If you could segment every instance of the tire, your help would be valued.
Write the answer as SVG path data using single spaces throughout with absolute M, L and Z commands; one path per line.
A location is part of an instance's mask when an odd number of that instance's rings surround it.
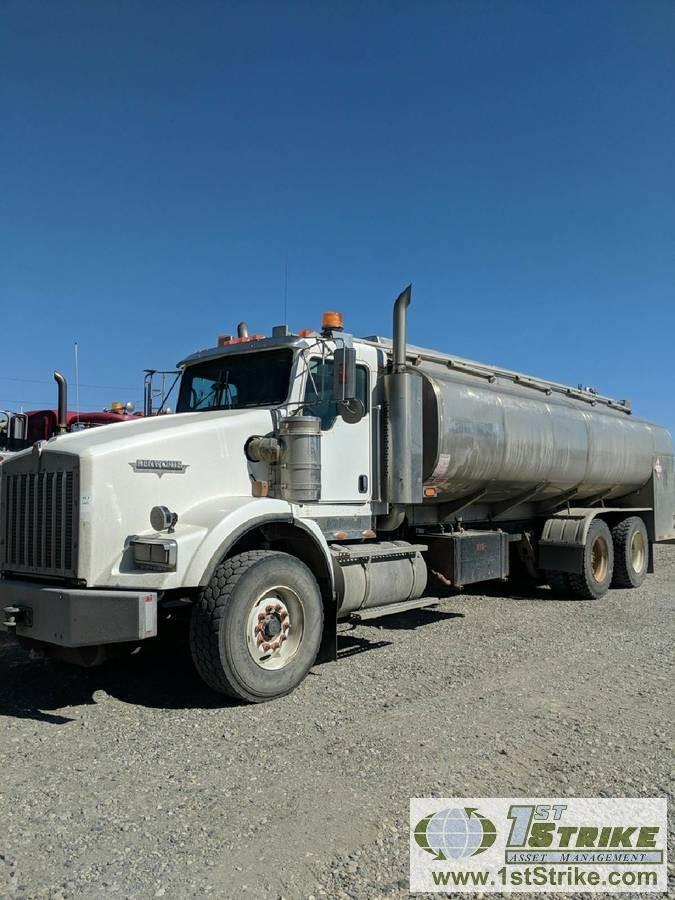
M 572 592 L 578 597 L 585 599 L 598 599 L 606 594 L 612 581 L 614 565 L 614 550 L 611 532 L 606 523 L 600 519 L 594 519 L 589 528 L 584 549 L 583 570 L 581 574 L 570 574 L 569 579 Z
M 190 626 L 190 644 L 193 661 L 201 678 L 215 691 L 245 702 L 263 702 L 288 694 L 303 680 L 316 659 L 323 633 L 323 603 L 316 579 L 305 564 L 289 554 L 271 551 L 250 551 L 233 556 L 220 564 L 193 608 Z
M 548 571 L 545 576 L 552 592 L 556 597 L 565 598 L 570 598 L 573 592 L 571 587 L 568 572 Z
M 611 586 L 625 588 L 635 588 L 640 586 L 646 578 L 649 560 L 649 543 L 646 526 L 642 518 L 634 515 L 621 521 L 611 530 L 614 547 L 614 574 Z

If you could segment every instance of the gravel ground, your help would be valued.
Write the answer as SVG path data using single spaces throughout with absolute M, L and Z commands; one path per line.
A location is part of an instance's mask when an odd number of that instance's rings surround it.
M 673 794 L 673 682 L 675 547 L 657 548 L 657 571 L 639 591 L 613 591 L 598 603 L 554 601 L 543 589 L 536 598 L 479 594 L 448 597 L 442 608 L 382 619 L 342 635 L 339 662 L 318 667 L 292 696 L 256 707 L 227 705 L 203 688 L 184 657 L 166 648 L 91 670 L 67 669 L 30 657 L 4 637 L 0 637 L 0 898 L 286 897 L 399 898 L 408 897 L 408 803 L 410 796 L 652 796 Z

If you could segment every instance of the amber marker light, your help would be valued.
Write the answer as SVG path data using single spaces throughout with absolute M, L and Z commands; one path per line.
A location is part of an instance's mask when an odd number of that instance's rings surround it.
M 337 329 L 342 329 L 344 325 L 344 319 L 342 313 L 335 311 L 327 311 L 323 313 L 322 322 L 322 329 L 326 331 Z

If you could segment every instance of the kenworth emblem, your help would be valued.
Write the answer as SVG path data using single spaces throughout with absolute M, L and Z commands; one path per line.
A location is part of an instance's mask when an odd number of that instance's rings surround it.
M 129 463 L 132 468 L 135 472 L 149 472 L 157 474 L 161 478 L 164 473 L 184 473 L 190 464 L 185 464 L 179 460 L 147 459 L 138 459 L 134 462 Z

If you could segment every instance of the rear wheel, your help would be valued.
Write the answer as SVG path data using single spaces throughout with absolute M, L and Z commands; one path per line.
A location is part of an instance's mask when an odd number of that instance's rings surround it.
M 612 535 L 606 523 L 600 519 L 594 519 L 589 528 L 584 549 L 583 569 L 581 574 L 569 574 L 570 586 L 574 594 L 581 598 L 588 599 L 597 599 L 603 596 L 608 590 L 612 580 L 614 565 L 614 553 Z
M 289 554 L 271 551 L 251 551 L 231 557 L 219 566 L 193 609 L 190 631 L 190 642 L 193 660 L 202 679 L 215 691 L 249 702 L 263 702 L 289 693 L 304 679 L 315 660 L 319 649 L 323 627 L 323 603 L 317 582 L 305 564 Z
M 632 516 L 618 523 L 612 530 L 612 536 L 614 547 L 615 564 L 612 585 L 617 587 L 630 588 L 639 587 L 645 579 L 647 573 L 649 557 L 649 544 L 646 526 L 641 517 Z

